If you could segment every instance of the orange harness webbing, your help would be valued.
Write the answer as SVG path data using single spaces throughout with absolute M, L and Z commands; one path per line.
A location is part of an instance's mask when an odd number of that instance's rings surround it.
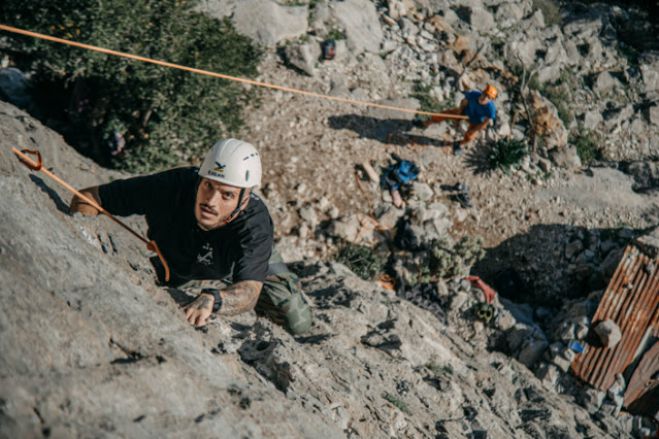
M 131 233 L 132 235 L 146 244 L 148 250 L 155 252 L 162 263 L 165 271 L 165 280 L 170 281 L 170 270 L 168 265 L 158 246 L 154 240 L 149 240 L 136 232 L 126 224 L 112 215 L 94 200 L 82 194 L 65 181 L 42 166 L 42 157 L 39 151 L 24 149 L 21 151 L 12 147 L 12 152 L 16 155 L 20 162 L 30 169 L 36 171 L 40 171 L 62 186 L 74 195 L 92 206 Z M 36 162 L 26 154 L 34 154 L 37 158 Z

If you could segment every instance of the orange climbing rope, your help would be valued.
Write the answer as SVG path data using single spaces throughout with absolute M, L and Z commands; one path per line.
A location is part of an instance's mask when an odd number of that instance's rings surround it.
M 36 171 L 40 171 L 68 190 L 70 192 L 92 206 L 118 224 L 138 239 L 145 243 L 148 250 L 155 252 L 162 263 L 165 271 L 165 280 L 169 282 L 170 276 L 170 269 L 165 259 L 155 241 L 147 239 L 136 232 L 130 227 L 120 220 L 115 217 L 92 199 L 82 194 L 65 181 L 42 166 L 42 157 L 39 151 L 26 149 L 20 151 L 12 146 L 12 152 L 16 155 L 20 162 L 30 169 Z M 26 154 L 33 154 L 38 158 L 36 162 Z
M 420 111 L 412 109 L 357 100 L 328 95 L 280 85 L 233 76 L 185 66 L 165 61 L 158 60 L 128 53 L 113 50 L 34 32 L 6 25 L 0 23 L 0 30 L 80 48 L 115 56 L 175 69 L 246 84 L 271 89 L 337 102 L 408 113 L 430 116 L 440 116 L 446 119 L 466 120 L 468 116 Z

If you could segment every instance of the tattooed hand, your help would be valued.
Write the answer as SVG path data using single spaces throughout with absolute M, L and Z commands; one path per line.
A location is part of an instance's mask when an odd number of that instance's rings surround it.
M 214 302 L 214 298 L 211 294 L 201 293 L 193 302 L 185 307 L 186 318 L 189 323 L 198 327 L 204 326 L 212 312 Z

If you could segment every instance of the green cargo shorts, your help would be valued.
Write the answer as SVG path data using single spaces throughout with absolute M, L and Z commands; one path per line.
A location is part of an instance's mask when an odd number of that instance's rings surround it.
M 310 329 L 312 321 L 312 314 L 309 306 L 304 299 L 298 286 L 296 277 L 292 272 L 269 276 L 264 282 L 258 301 L 255 307 L 255 311 L 259 316 L 263 316 L 282 326 L 289 332 L 294 335 L 302 334 Z
M 312 321 L 312 312 L 302 293 L 297 276 L 293 273 L 283 268 L 285 265 L 279 261 L 275 261 L 271 258 L 271 267 L 282 267 L 278 270 L 271 270 L 277 274 L 271 274 L 265 279 L 255 310 L 258 316 L 263 316 L 282 326 L 291 334 L 298 335 L 308 331 L 311 327 Z M 278 260 L 278 255 L 274 256 Z

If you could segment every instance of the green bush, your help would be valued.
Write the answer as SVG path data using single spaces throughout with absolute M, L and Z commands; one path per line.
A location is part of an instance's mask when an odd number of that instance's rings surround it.
M 597 136 L 594 132 L 586 130 L 572 137 L 570 141 L 576 148 L 577 153 L 583 164 L 587 165 L 602 158 L 601 151 L 599 147 L 599 140 Z
M 399 409 L 401 411 L 406 414 L 410 415 L 411 413 L 406 403 L 401 399 L 392 394 L 386 392 L 383 394 L 383 398 Z
M 131 171 L 148 171 L 198 159 L 215 139 L 236 131 L 241 125 L 241 109 L 249 96 L 235 83 L 176 70 L 128 60 L 25 37 L 12 37 L 7 52 L 23 70 L 31 71 L 37 97 L 46 97 L 41 106 L 49 109 L 45 117 L 56 123 L 67 139 L 84 153 L 107 165 L 111 164 Z M 255 76 L 261 52 L 249 39 L 236 33 L 228 20 L 218 21 L 193 11 L 196 0 L 157 0 L 100 2 L 92 0 L 29 1 L 5 0 L 0 12 L 0 22 L 76 41 L 193 67 L 239 76 Z M 113 158 L 108 143 L 116 133 L 122 134 L 126 141 L 124 153 Z
M 382 272 L 386 262 L 386 258 L 378 254 L 369 247 L 348 243 L 341 247 L 336 257 L 336 261 L 344 264 L 353 272 L 362 279 L 367 280 L 373 279 L 376 275 Z
M 411 96 L 419 101 L 421 111 L 432 112 L 442 112 L 452 107 L 451 103 L 441 102 L 430 95 L 432 87 L 431 85 L 425 84 L 417 80 L 414 84 L 413 90 Z
M 487 156 L 489 166 L 491 170 L 500 169 L 506 172 L 520 163 L 524 157 L 528 155 L 528 147 L 523 141 L 511 139 L 502 139 L 493 144 Z
M 484 256 L 484 251 L 482 248 L 482 239 L 476 237 L 464 236 L 458 242 L 454 244 L 448 240 L 435 240 L 431 245 L 429 253 L 430 258 L 429 263 L 432 276 L 436 278 L 448 278 L 458 276 L 464 276 L 468 274 L 471 267 Z

